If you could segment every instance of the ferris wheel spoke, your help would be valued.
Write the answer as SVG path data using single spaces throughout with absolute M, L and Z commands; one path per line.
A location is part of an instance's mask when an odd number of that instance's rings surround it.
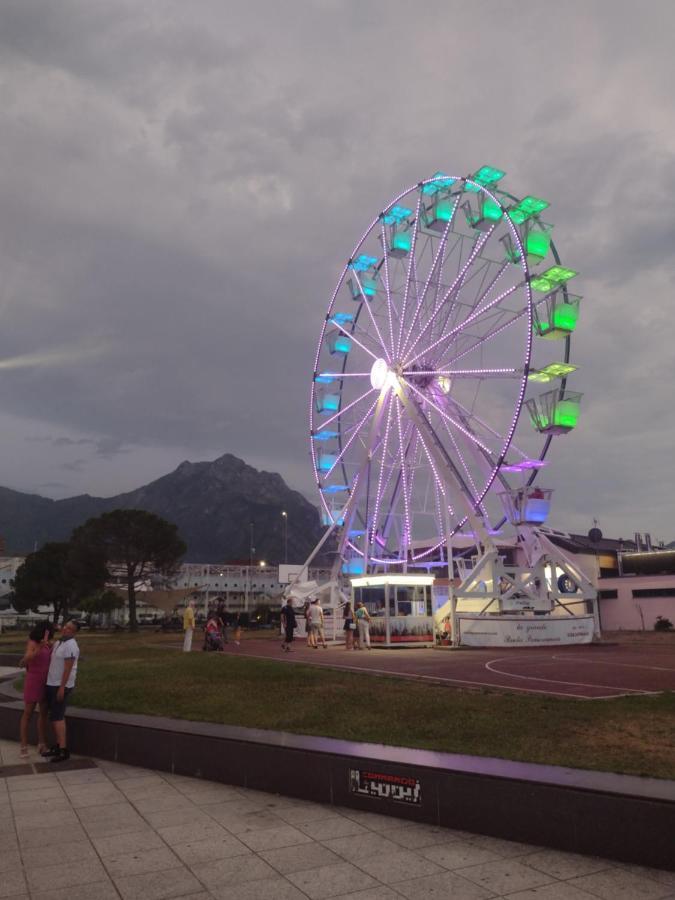
M 456 335 L 478 320 L 484 315 L 521 287 L 521 285 L 513 285 L 497 297 L 481 308 L 476 310 L 459 324 L 438 339 L 415 356 L 405 360 L 404 366 L 408 366 L 437 347 L 450 340 Z
M 485 289 L 481 286 L 473 303 L 468 306 L 472 313 L 479 309 L 497 283 L 508 269 L 511 264 L 507 261 L 501 265 L 497 273 Z M 441 330 L 441 334 L 446 330 L 451 313 L 450 309 Z M 485 276 L 490 271 L 490 265 L 486 269 Z M 463 284 L 466 286 L 469 282 L 467 281 Z M 459 298 L 459 292 L 456 297 Z
M 418 432 L 420 443 L 423 448 L 436 482 L 451 515 L 454 519 L 455 514 L 454 509 L 446 493 L 445 484 L 439 475 L 431 454 L 427 446 L 423 435 L 419 432 Z
M 386 424 L 382 447 L 382 454 L 379 471 L 373 511 L 372 526 L 371 530 L 370 543 L 374 543 L 377 530 L 377 526 L 382 495 L 382 488 L 385 468 L 386 464 L 391 425 L 392 412 L 394 404 L 391 392 L 390 392 L 387 400 L 388 404 Z M 366 521 L 366 530 L 368 529 L 368 525 Z
M 478 506 L 485 517 L 487 517 L 487 511 L 483 503 L 479 500 L 480 492 L 476 485 L 470 469 L 459 446 L 457 441 L 446 421 L 442 421 L 445 428 L 469 482 L 472 491 L 474 506 Z
M 472 379 L 521 377 L 523 373 L 523 369 L 507 368 L 478 368 L 474 369 L 455 369 L 421 370 L 407 369 L 402 372 L 403 376 L 413 377 L 430 376 L 442 376 L 450 378 L 463 378 Z
M 379 358 L 376 354 L 363 344 L 354 334 L 354 330 L 350 331 L 344 328 L 343 325 L 337 322 L 333 319 L 330 323 L 355 343 L 370 356 L 375 360 Z M 362 328 L 361 331 L 371 339 L 368 331 Z M 356 328 L 357 324 L 355 321 L 354 325 Z
M 426 297 L 431 280 L 438 266 L 439 261 L 442 261 L 447 239 L 458 204 L 459 198 L 455 202 L 448 221 L 443 232 L 438 248 L 435 254 L 425 283 L 421 295 L 418 295 L 418 302 L 405 340 L 402 347 L 402 354 L 405 355 L 407 345 L 412 334 Z
M 404 295 L 400 319 L 400 326 L 397 344 L 396 356 L 400 354 L 401 343 L 405 324 L 406 311 L 411 281 L 411 274 L 413 267 L 419 230 L 420 214 L 420 208 L 422 199 L 422 195 L 420 191 L 417 203 L 413 232 L 410 249 Z
M 450 397 L 448 401 L 454 405 L 469 421 L 474 421 L 493 437 L 499 441 L 502 447 L 506 438 L 490 426 L 480 417 L 476 413 L 469 410 L 454 397 Z M 512 442 L 509 446 L 524 459 L 530 458 L 525 452 Z
M 388 349 L 385 343 L 374 315 L 368 300 L 364 299 L 361 305 L 366 307 L 371 321 L 375 330 L 380 343 L 381 348 L 388 361 L 391 361 L 391 357 Z M 353 274 L 359 289 L 361 296 L 364 296 L 362 285 L 356 269 Z
M 404 506 L 404 527 L 402 539 L 402 549 L 403 559 L 407 558 L 408 548 L 409 548 L 412 534 L 411 530 L 409 497 L 406 470 L 406 455 L 404 448 L 402 436 L 401 415 L 401 402 L 396 402 L 397 414 L 397 422 L 399 438 L 399 445 L 401 469 L 401 478 Z
M 384 221 L 382 218 L 381 223 L 381 239 L 383 251 L 383 265 L 385 277 L 384 282 L 387 303 L 388 321 L 390 340 L 391 357 L 393 359 L 395 342 L 394 336 L 393 313 L 391 293 L 389 269 L 388 263 L 387 238 L 385 228 Z
M 490 450 L 479 439 L 448 414 L 428 397 L 420 391 L 408 380 L 404 378 L 406 386 L 412 390 L 418 397 L 432 408 L 466 436 L 470 440 L 489 454 Z
M 375 389 L 371 387 L 370 389 L 350 403 L 345 407 L 326 420 L 320 422 L 321 430 L 325 429 L 326 426 L 339 419 L 360 402 L 373 393 Z
M 337 466 L 342 460 L 344 455 L 358 436 L 370 417 L 377 403 L 377 398 L 372 404 L 367 412 L 360 421 L 350 429 L 353 432 L 339 453 L 328 471 L 324 474 L 324 480 L 329 478 Z
M 527 308 L 525 308 L 517 313 L 509 320 L 495 327 L 490 331 L 482 336 L 466 349 L 454 356 L 448 359 L 445 364 L 451 366 L 466 356 L 484 345 L 520 320 L 527 314 Z
M 389 473 L 385 483 L 383 497 L 388 492 L 389 486 L 394 475 L 396 473 L 396 482 L 394 485 L 388 505 L 388 508 L 381 531 L 382 536 L 385 542 L 388 538 L 394 517 L 394 510 L 398 502 L 398 499 L 401 488 L 401 471 L 398 465 L 398 454 L 396 454 L 396 459 L 389 465 Z M 407 423 L 405 429 L 405 439 L 406 447 L 409 448 L 414 429 L 413 423 Z
M 477 240 L 467 260 L 452 284 L 442 298 L 437 304 L 432 314 L 410 347 L 408 352 L 412 352 L 443 308 L 445 303 L 452 297 L 453 301 L 460 288 L 469 269 L 476 257 L 480 252 L 494 230 L 494 225 Z

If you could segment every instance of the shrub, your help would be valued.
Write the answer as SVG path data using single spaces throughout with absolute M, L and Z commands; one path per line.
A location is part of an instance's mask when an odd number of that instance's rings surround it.
M 657 616 L 654 626 L 654 631 L 673 631 L 673 623 L 669 619 L 662 616 Z

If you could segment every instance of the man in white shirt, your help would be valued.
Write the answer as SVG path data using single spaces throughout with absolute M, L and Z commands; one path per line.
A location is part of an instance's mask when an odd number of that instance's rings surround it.
M 74 638 L 79 628 L 77 621 L 71 620 L 62 625 L 60 638 L 53 647 L 46 685 L 46 697 L 49 715 L 57 742 L 52 748 L 43 754 L 51 758 L 51 762 L 60 762 L 68 759 L 70 754 L 67 748 L 65 714 L 67 699 L 75 685 L 78 660 L 80 653 L 78 645 Z
M 318 641 L 321 641 L 324 649 L 327 648 L 324 629 L 324 614 L 318 598 L 311 602 L 308 612 L 308 620 L 310 627 L 310 644 L 314 649 L 318 649 Z

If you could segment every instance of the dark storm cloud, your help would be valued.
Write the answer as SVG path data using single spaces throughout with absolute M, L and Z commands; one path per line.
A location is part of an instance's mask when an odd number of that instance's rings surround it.
M 675 433 L 669 398 L 673 369 L 672 313 L 675 164 L 675 127 L 670 90 L 675 71 L 670 44 L 675 10 L 668 1 L 651 3 L 605 2 L 431 2 L 414 9 L 402 2 L 218 3 L 12 0 L 0 6 L 0 258 L 1 360 L 17 360 L 0 378 L 0 409 L 30 452 L 31 484 L 8 449 L 2 482 L 38 489 L 69 471 L 74 491 L 118 493 L 182 460 L 233 452 L 309 491 L 311 479 L 306 444 L 307 399 L 315 342 L 337 275 L 363 229 L 396 192 L 441 168 L 460 174 L 488 161 L 508 170 L 507 188 L 550 198 L 554 236 L 565 263 L 581 271 L 582 324 L 573 352 L 585 398 L 582 426 L 556 446 L 548 480 L 556 487 L 557 525 L 582 528 L 593 514 L 607 519 L 606 531 L 652 528 L 671 536 L 672 489 L 660 479 Z

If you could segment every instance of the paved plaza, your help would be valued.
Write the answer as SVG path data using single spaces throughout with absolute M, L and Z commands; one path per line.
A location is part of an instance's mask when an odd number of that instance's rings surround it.
M 111 898 L 158 900 L 177 897 L 230 900 L 387 900 L 441 898 L 480 900 L 499 897 L 514 900 L 660 900 L 675 898 L 675 873 L 634 867 L 362 812 L 309 803 L 215 783 L 96 760 L 87 768 L 67 771 L 54 767 L 6 768 L 0 782 L 0 898 L 20 900 L 107 900 Z M 21 766 L 18 743 L 0 740 L 0 766 Z M 30 762 L 40 762 L 33 749 Z

